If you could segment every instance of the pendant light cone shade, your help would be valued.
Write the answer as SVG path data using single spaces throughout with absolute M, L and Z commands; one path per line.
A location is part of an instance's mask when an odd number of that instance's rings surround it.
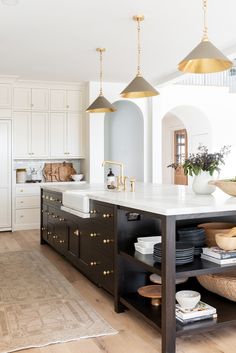
M 227 70 L 232 67 L 233 63 L 223 54 L 209 41 L 205 40 L 195 47 L 187 57 L 180 62 L 178 67 L 180 71 L 188 73 L 209 73 L 218 72 L 222 71 Z
M 103 96 L 102 83 L 103 74 L 102 67 L 102 53 L 105 52 L 105 48 L 97 48 L 96 51 L 100 53 L 100 93 L 98 97 L 95 100 L 86 110 L 86 112 L 91 113 L 100 113 L 115 112 L 116 110 L 116 108 Z
M 101 113 L 112 112 L 116 111 L 116 109 L 103 95 L 99 95 L 95 100 L 86 110 L 86 112 L 93 113 Z
M 209 41 L 207 32 L 208 32 L 206 21 L 207 0 L 203 0 L 204 21 L 203 38 L 201 42 L 178 64 L 178 69 L 183 72 L 188 73 L 211 73 L 218 72 L 230 69 L 233 65 L 233 63 L 218 49 Z
M 125 89 L 121 92 L 121 96 L 124 98 L 134 98 L 149 97 L 158 95 L 159 93 L 141 76 L 139 76 L 137 75 Z
M 138 40 L 138 59 L 137 74 L 136 76 L 125 89 L 121 92 L 121 96 L 124 98 L 138 98 L 149 97 L 159 95 L 159 92 L 144 79 L 141 74 L 140 69 L 140 58 L 141 54 L 140 35 L 140 21 L 144 21 L 144 16 L 142 15 L 137 15 L 132 18 L 137 22 Z

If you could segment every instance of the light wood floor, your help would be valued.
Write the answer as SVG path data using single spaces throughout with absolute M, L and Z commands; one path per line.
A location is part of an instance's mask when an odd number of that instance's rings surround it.
M 161 338 L 160 334 L 129 311 L 121 314 L 116 314 L 113 310 L 113 303 L 112 298 L 101 289 L 97 288 L 66 261 L 48 246 L 39 244 L 39 231 L 20 231 L 12 233 L 0 233 L 0 252 L 36 249 L 42 252 L 59 270 L 80 292 L 83 297 L 94 307 L 97 312 L 113 326 L 119 333 L 113 336 L 105 336 L 100 338 L 88 339 L 60 344 L 56 344 L 40 348 L 23 350 L 19 353 L 161 353 Z M 236 325 L 231 326 L 205 334 L 191 336 L 187 336 L 177 339 L 177 353 L 236 353 Z

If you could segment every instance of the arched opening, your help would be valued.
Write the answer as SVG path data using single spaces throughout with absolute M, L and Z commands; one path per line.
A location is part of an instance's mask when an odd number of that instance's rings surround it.
M 206 145 L 210 150 L 212 142 L 212 132 L 211 126 L 207 117 L 201 110 L 193 106 L 179 106 L 174 108 L 165 114 L 162 120 L 162 182 L 166 184 L 186 184 L 182 178 L 183 182 L 176 182 L 176 170 L 173 168 L 167 168 L 168 165 L 177 161 L 183 161 L 185 157 L 183 155 L 186 151 L 186 155 L 190 153 L 195 153 L 200 143 L 201 144 Z M 182 131 L 186 131 L 187 138 L 182 140 L 181 133 Z M 181 146 L 182 141 L 186 146 L 178 149 L 178 142 Z M 190 178 L 187 183 L 191 183 Z M 179 152 L 180 156 L 177 156 Z M 180 177 L 179 181 L 181 181 Z
M 139 181 L 144 181 L 144 124 L 142 112 L 137 105 L 132 102 L 122 100 L 114 103 L 114 105 L 117 109 L 117 111 L 111 114 L 106 114 L 104 122 L 104 156 L 106 160 L 110 160 L 119 161 L 124 163 L 124 171 L 125 175 L 130 177 L 133 176 Z M 118 169 L 114 168 L 115 175 L 119 174 Z M 107 175 L 107 169 L 104 174 Z

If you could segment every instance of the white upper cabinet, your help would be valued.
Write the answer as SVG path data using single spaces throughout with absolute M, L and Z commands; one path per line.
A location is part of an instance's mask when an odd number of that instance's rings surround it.
M 66 113 L 60 112 L 55 112 L 50 114 L 50 147 L 51 157 L 58 158 L 63 158 L 67 157 L 66 150 Z
M 15 89 L 14 87 L 13 100 L 13 106 L 14 110 L 48 110 L 48 99 L 49 93 L 48 89 L 40 88 L 28 88 L 16 87 Z
M 60 111 L 77 112 L 82 110 L 82 95 L 80 90 L 71 90 L 55 89 L 51 89 L 50 100 L 50 105 L 51 111 Z
M 32 158 L 36 158 L 34 157 L 41 158 L 48 157 L 49 153 L 48 146 L 48 113 L 40 112 L 32 112 L 31 119 L 31 154 Z
M 49 92 L 49 90 L 47 89 L 37 88 L 33 88 L 31 91 L 31 104 L 32 110 L 48 110 Z
M 49 153 L 48 148 L 48 114 L 43 112 L 15 112 L 13 122 L 14 122 L 13 137 L 13 150 L 14 158 L 22 159 L 37 158 L 43 158 L 48 157 Z
M 82 116 L 77 113 L 70 113 L 57 112 L 51 113 L 50 120 L 50 144 L 51 158 L 78 158 L 83 157 L 82 142 Z
M 82 121 L 81 117 L 78 117 L 78 114 L 72 113 L 68 113 L 67 116 L 67 152 L 69 157 L 76 157 L 81 156 L 83 155 L 82 146 Z
M 31 89 L 29 88 L 20 88 L 16 87 L 18 88 L 14 88 L 13 93 L 13 106 L 14 110 L 27 110 L 31 109 Z
M 31 153 L 30 149 L 31 137 L 30 131 L 31 127 L 31 113 L 29 112 L 15 112 L 13 118 L 13 152 L 14 158 L 23 158 L 27 159 L 31 157 L 30 153 Z
M 0 108 L 10 109 L 11 107 L 11 86 L 6 84 L 0 84 Z

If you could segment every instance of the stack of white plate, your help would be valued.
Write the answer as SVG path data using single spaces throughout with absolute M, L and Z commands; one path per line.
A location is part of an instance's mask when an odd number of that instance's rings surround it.
M 135 249 L 137 251 L 143 254 L 153 254 L 154 246 L 156 244 L 161 242 L 161 236 L 149 236 L 147 237 L 138 237 L 137 240 L 139 242 L 134 243 Z

